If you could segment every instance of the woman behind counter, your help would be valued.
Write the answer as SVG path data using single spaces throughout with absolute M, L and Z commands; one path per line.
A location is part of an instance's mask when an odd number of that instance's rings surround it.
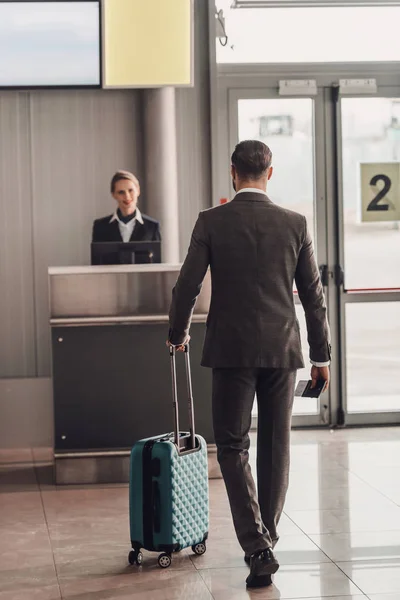
M 140 185 L 138 179 L 131 173 L 127 171 L 119 170 L 114 175 L 111 181 L 111 194 L 116 201 L 118 206 L 114 214 L 94 221 L 92 237 L 92 242 L 124 242 L 147 241 L 161 241 L 159 222 L 154 219 L 141 213 L 137 205 L 140 192 Z

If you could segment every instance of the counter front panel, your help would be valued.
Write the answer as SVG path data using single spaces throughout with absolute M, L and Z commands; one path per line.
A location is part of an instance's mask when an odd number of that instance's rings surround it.
M 168 323 L 148 323 L 124 325 L 105 326 L 52 327 L 53 371 L 55 426 L 55 453 L 66 451 L 130 448 L 138 439 L 173 431 L 173 421 L 170 364 L 169 354 L 165 344 L 168 330 Z M 211 412 L 211 370 L 200 367 L 201 353 L 205 329 L 205 323 L 194 323 L 191 332 L 192 336 L 191 351 L 193 386 L 197 432 L 205 437 L 208 443 L 213 443 Z M 183 356 L 178 354 L 178 375 L 181 429 L 188 429 L 187 398 Z

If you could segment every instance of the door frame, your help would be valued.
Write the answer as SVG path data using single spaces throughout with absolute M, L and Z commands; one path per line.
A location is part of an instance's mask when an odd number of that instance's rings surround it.
M 278 98 L 279 81 L 283 79 L 316 79 L 318 95 L 314 96 L 315 118 L 315 146 L 314 157 L 317 248 L 319 264 L 329 265 L 329 283 L 325 289 L 332 337 L 332 347 L 331 384 L 328 404 L 321 403 L 319 415 L 293 415 L 293 427 L 315 426 L 370 425 L 400 423 L 400 412 L 368 413 L 346 413 L 345 317 L 345 302 L 372 301 L 375 295 L 382 301 L 388 299 L 397 301 L 392 294 L 387 298 L 380 293 L 357 294 L 344 296 L 344 290 L 334 282 L 335 265 L 343 265 L 343 222 L 341 176 L 340 108 L 332 91 L 339 80 L 344 78 L 377 79 L 378 93 L 369 96 L 380 97 L 379 89 L 400 91 L 400 62 L 387 63 L 311 64 L 250 65 L 246 64 L 217 64 L 217 118 L 212 121 L 213 137 L 218 147 L 213 149 L 213 204 L 217 206 L 220 198 L 231 197 L 231 181 L 229 175 L 230 156 L 235 142 L 234 138 L 237 131 L 237 112 L 234 108 L 238 98 Z
M 346 340 L 346 304 L 355 303 L 400 302 L 400 289 L 391 291 L 377 289 L 372 291 L 347 291 L 345 284 L 336 284 L 337 302 L 336 314 L 338 319 L 339 339 L 340 348 L 344 350 L 340 354 L 340 384 L 339 393 L 342 400 L 338 408 L 338 425 L 367 425 L 400 424 L 400 411 L 362 412 L 348 412 L 347 395 L 347 368 L 346 359 L 347 355 Z M 333 204 L 336 210 L 336 238 L 333 242 L 336 255 L 336 264 L 344 268 L 345 263 L 343 199 L 342 120 L 341 101 L 343 97 L 331 90 L 325 90 L 326 98 L 325 107 L 328 112 L 327 119 L 337 126 L 332 128 L 327 144 L 327 153 L 333 169 L 331 180 L 335 195 Z M 377 81 L 377 93 L 367 95 L 353 94 L 344 96 L 347 98 L 363 98 L 367 97 L 384 98 L 400 97 L 400 85 L 380 85 Z

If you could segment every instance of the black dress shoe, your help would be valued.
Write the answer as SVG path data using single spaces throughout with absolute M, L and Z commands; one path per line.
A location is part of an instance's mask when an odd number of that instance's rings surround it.
M 272 576 L 279 568 L 279 564 L 271 549 L 270 548 L 257 552 L 250 557 L 250 574 L 246 580 L 247 587 L 252 588 L 266 587 L 272 584 Z
M 250 565 L 251 556 L 245 554 L 244 559 L 247 565 Z M 279 538 L 272 540 L 272 548 L 273 550 L 275 546 L 279 539 Z

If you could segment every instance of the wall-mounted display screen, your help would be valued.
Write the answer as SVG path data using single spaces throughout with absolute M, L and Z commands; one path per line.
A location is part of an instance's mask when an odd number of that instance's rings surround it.
M 100 1 L 60 1 L 32 2 L 0 1 L 0 87 L 8 87 L 99 86 L 101 82 L 100 53 Z

